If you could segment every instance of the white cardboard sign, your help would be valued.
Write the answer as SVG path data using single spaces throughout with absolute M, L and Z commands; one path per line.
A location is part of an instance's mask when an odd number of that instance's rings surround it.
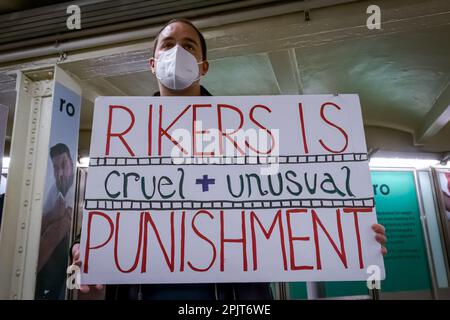
M 304 95 L 298 96 L 184 97 L 101 97 L 96 100 L 82 230 L 81 248 L 83 284 L 257 282 L 367 280 L 369 266 L 378 266 L 383 280 L 384 266 L 379 245 L 371 228 L 376 216 L 359 100 L 357 95 Z

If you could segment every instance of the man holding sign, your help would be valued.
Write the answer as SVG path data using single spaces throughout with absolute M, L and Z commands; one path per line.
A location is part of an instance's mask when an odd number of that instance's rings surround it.
M 366 268 L 370 265 L 383 265 L 379 244 L 384 245 L 386 239 L 383 226 L 377 225 L 358 99 L 356 95 L 345 95 L 334 101 L 328 96 L 204 97 L 210 95 L 200 84 L 200 78 L 208 72 L 205 40 L 196 27 L 186 20 L 173 20 L 164 27 L 155 40 L 154 57 L 150 61 L 152 71 L 158 79 L 161 97 L 101 97 L 96 102 L 89 174 L 87 185 L 81 247 L 77 243 L 72 249 L 74 263 L 82 268 L 82 292 L 101 292 L 104 286 L 88 287 L 94 284 L 117 284 L 107 290 L 107 295 L 128 299 L 272 299 L 268 281 L 366 280 Z

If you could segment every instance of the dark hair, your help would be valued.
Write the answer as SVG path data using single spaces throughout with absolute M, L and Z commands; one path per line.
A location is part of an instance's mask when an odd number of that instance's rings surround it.
M 206 61 L 207 53 L 206 42 L 204 37 L 202 33 L 200 31 L 193 23 L 186 19 L 182 18 L 177 18 L 171 20 L 162 27 L 158 32 L 156 36 L 154 41 L 153 52 L 153 57 L 155 56 L 155 52 L 158 44 L 160 34 L 166 27 L 173 23 L 177 22 L 181 22 L 186 24 L 190 26 L 195 30 L 198 35 L 200 39 L 202 52 L 202 59 Z
M 50 148 L 50 156 L 52 159 L 62 154 L 67 153 L 68 157 L 72 160 L 70 153 L 70 151 L 67 145 L 62 143 L 58 143 Z

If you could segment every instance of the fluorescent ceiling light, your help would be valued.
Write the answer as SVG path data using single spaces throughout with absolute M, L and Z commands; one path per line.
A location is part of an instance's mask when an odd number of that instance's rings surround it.
M 81 157 L 79 160 L 78 164 L 76 164 L 80 167 L 88 167 L 89 165 L 89 157 Z
M 431 166 L 441 168 L 450 168 L 450 161 L 445 165 L 441 165 L 439 161 L 435 159 L 423 159 L 401 158 L 375 157 L 372 157 L 369 162 L 369 166 L 374 167 L 389 167 L 400 168 L 404 167 L 423 168 L 427 168 Z M 89 157 L 82 157 L 77 164 L 80 167 L 89 167 Z M 2 163 L 2 168 L 9 168 L 10 162 L 10 157 L 4 157 Z
M 450 168 L 450 161 L 449 161 L 444 165 L 440 164 L 440 163 L 437 165 L 435 166 L 438 168 Z
M 10 157 L 3 157 L 2 164 L 2 168 L 9 168 L 10 161 Z
M 405 168 L 409 167 L 418 168 L 427 168 L 433 166 L 439 166 L 439 161 L 435 159 L 425 159 L 403 158 L 394 158 L 376 157 L 372 157 L 369 162 L 369 166 L 374 167 L 384 167 Z

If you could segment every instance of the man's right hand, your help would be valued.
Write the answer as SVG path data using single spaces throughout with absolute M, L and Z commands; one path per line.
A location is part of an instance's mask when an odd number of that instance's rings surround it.
M 80 289 L 79 289 L 81 293 L 86 294 L 91 293 L 97 296 L 97 294 L 96 293 L 103 295 L 104 291 L 104 285 L 98 284 L 96 285 L 80 285 Z M 73 260 L 72 264 L 78 266 L 81 270 L 82 266 L 82 262 L 80 258 L 80 246 L 78 242 L 77 244 L 73 245 L 72 250 L 72 254 Z M 97 297 L 93 297 L 91 298 L 95 298 Z

